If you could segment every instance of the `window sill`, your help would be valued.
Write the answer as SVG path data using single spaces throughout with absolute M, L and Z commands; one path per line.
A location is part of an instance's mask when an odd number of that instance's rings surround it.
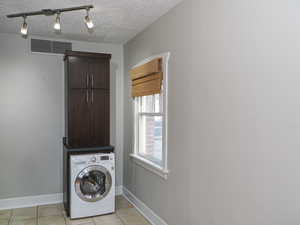
M 168 177 L 169 172 L 168 170 L 161 167 L 146 159 L 135 154 L 131 154 L 130 156 L 136 164 L 144 168 L 157 175 L 166 180 Z

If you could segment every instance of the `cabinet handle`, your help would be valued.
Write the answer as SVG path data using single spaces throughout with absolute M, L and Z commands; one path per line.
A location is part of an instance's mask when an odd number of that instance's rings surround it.
M 86 78 L 86 88 L 90 87 L 89 86 L 89 75 L 87 73 Z
M 89 91 L 90 90 L 86 89 L 86 103 L 90 102 L 89 101 Z
M 91 92 L 92 90 L 91 99 L 91 104 L 93 104 L 94 98 L 94 90 L 92 88 Z
M 92 75 L 92 88 L 94 88 L 94 75 L 92 73 L 91 77 Z

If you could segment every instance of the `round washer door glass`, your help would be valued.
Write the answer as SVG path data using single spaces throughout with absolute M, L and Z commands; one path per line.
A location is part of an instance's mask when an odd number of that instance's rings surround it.
M 109 192 L 111 188 L 112 183 L 112 179 L 110 174 L 108 170 L 105 168 L 101 166 L 90 166 L 81 171 L 78 175 L 75 181 L 75 190 L 77 194 L 82 200 L 90 202 L 94 202 L 100 200 L 106 196 Z

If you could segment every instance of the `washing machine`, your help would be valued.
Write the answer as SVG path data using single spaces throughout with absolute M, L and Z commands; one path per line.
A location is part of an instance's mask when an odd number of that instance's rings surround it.
M 70 218 L 72 219 L 107 214 L 115 212 L 115 160 L 114 153 L 98 153 L 96 154 L 72 155 L 70 157 Z

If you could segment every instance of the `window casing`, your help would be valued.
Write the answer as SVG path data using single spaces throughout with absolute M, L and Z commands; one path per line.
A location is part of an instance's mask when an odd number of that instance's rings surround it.
M 134 115 L 134 150 L 131 156 L 135 161 L 138 164 L 160 176 L 166 179 L 168 174 L 167 155 L 167 64 L 169 56 L 169 52 L 168 54 L 159 55 L 159 57 L 163 57 L 163 65 L 164 75 L 162 89 L 161 93 L 147 96 L 135 97 L 133 101 Z M 150 60 L 157 56 L 147 59 Z

